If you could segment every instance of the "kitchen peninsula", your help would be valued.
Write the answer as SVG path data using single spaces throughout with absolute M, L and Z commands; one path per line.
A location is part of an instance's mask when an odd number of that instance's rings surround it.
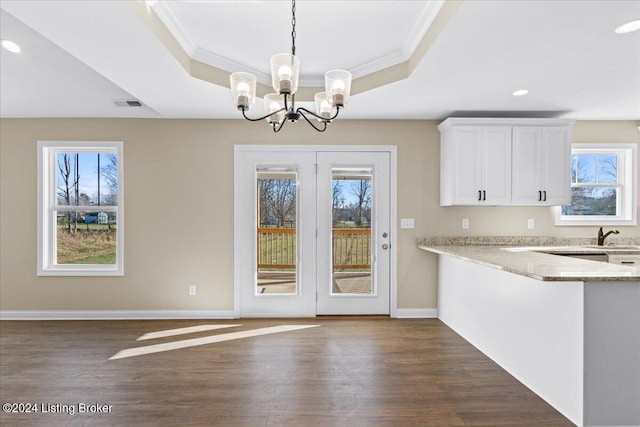
M 520 238 L 425 238 L 417 240 L 419 249 L 438 254 L 438 314 L 442 321 L 549 403 L 578 426 L 640 425 L 640 296 L 640 267 L 619 265 L 557 255 L 553 253 L 587 254 L 591 253 L 640 254 L 640 246 L 626 245 L 597 247 L 590 239 Z

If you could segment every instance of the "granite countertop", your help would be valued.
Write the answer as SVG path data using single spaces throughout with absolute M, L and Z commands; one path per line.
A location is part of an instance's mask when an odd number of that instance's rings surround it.
M 531 240 L 531 238 L 481 238 L 477 240 L 470 238 L 418 238 L 418 248 L 427 251 L 450 256 L 494 268 L 544 281 L 640 281 L 640 266 L 628 266 L 555 255 L 551 253 L 594 254 L 640 254 L 640 246 L 634 241 L 619 243 L 614 246 L 596 246 L 588 239 L 573 241 L 565 239 L 543 238 Z

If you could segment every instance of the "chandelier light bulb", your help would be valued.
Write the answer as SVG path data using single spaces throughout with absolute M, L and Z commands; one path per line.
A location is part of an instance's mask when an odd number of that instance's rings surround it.
M 291 93 L 291 89 L 292 85 L 291 78 L 293 72 L 291 67 L 287 66 L 288 65 L 284 65 L 279 67 L 278 71 L 278 75 L 280 80 L 280 93 Z
M 334 93 L 342 94 L 344 93 L 345 85 L 343 81 L 341 80 L 337 80 L 333 82 L 332 87 Z
M 248 96 L 249 94 L 250 88 L 248 84 L 244 82 L 240 82 L 237 86 L 237 90 L 240 96 Z
M 271 113 L 272 113 L 280 109 L 281 108 L 279 103 L 275 101 L 273 101 L 272 103 L 271 101 L 269 108 Z
M 292 68 L 286 65 L 284 65 L 279 68 L 278 73 L 281 80 L 288 80 L 290 79 L 292 75 Z
M 236 107 L 240 110 L 247 110 L 255 103 L 256 81 L 256 77 L 248 73 L 240 72 L 230 74 L 230 86 L 232 94 Z
M 331 109 L 331 105 L 326 99 L 321 103 L 320 108 L 320 112 L 323 113 L 330 113 Z
M 344 97 L 345 83 L 341 80 L 335 80 L 331 86 L 332 92 L 332 105 L 344 105 Z
M 351 73 L 345 70 L 332 70 L 325 73 L 325 88 L 327 93 L 327 97 L 332 106 L 341 108 L 345 106 L 348 100 L 351 88 L 351 81 L 352 77 Z

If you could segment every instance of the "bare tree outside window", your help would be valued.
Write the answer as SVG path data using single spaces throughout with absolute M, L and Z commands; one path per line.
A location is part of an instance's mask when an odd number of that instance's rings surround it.
M 78 183 L 80 178 L 77 168 L 78 161 L 77 156 L 73 156 L 69 153 L 63 153 L 57 164 L 59 172 L 58 187 L 58 203 L 62 205 L 71 206 L 76 204 Z M 77 229 L 77 213 L 72 211 L 68 211 L 64 214 L 65 222 L 64 226 L 69 233 L 75 233 Z
M 355 196 L 354 209 L 354 219 L 357 228 L 361 228 L 364 226 L 370 226 L 371 188 L 371 181 L 361 179 L 351 183 L 351 193 Z
M 260 218 L 261 226 L 275 226 L 278 228 L 294 228 L 296 223 L 296 181 L 294 177 L 290 179 L 259 179 L 260 203 Z
M 117 205 L 118 189 L 118 162 L 117 155 L 109 153 L 110 154 L 103 155 L 102 158 L 105 164 L 101 164 L 98 174 L 105 180 L 109 191 L 107 195 L 103 196 L 101 202 L 106 205 Z

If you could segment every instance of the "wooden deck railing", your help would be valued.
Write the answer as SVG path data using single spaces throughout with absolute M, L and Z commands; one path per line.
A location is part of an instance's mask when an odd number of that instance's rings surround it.
M 333 245 L 332 249 L 333 257 L 333 265 L 334 271 L 342 270 L 367 269 L 371 268 L 371 246 L 370 242 L 371 230 L 367 229 L 341 228 L 333 228 Z
M 296 263 L 296 228 L 258 228 L 257 240 L 258 248 L 258 269 L 262 269 L 266 268 L 273 269 L 288 270 L 295 269 Z
M 294 270 L 296 266 L 296 228 L 258 228 L 257 233 L 258 255 L 258 269 Z M 371 229 L 339 228 L 334 228 L 332 238 L 333 266 L 335 271 L 361 269 L 371 269 L 371 243 L 370 239 Z

